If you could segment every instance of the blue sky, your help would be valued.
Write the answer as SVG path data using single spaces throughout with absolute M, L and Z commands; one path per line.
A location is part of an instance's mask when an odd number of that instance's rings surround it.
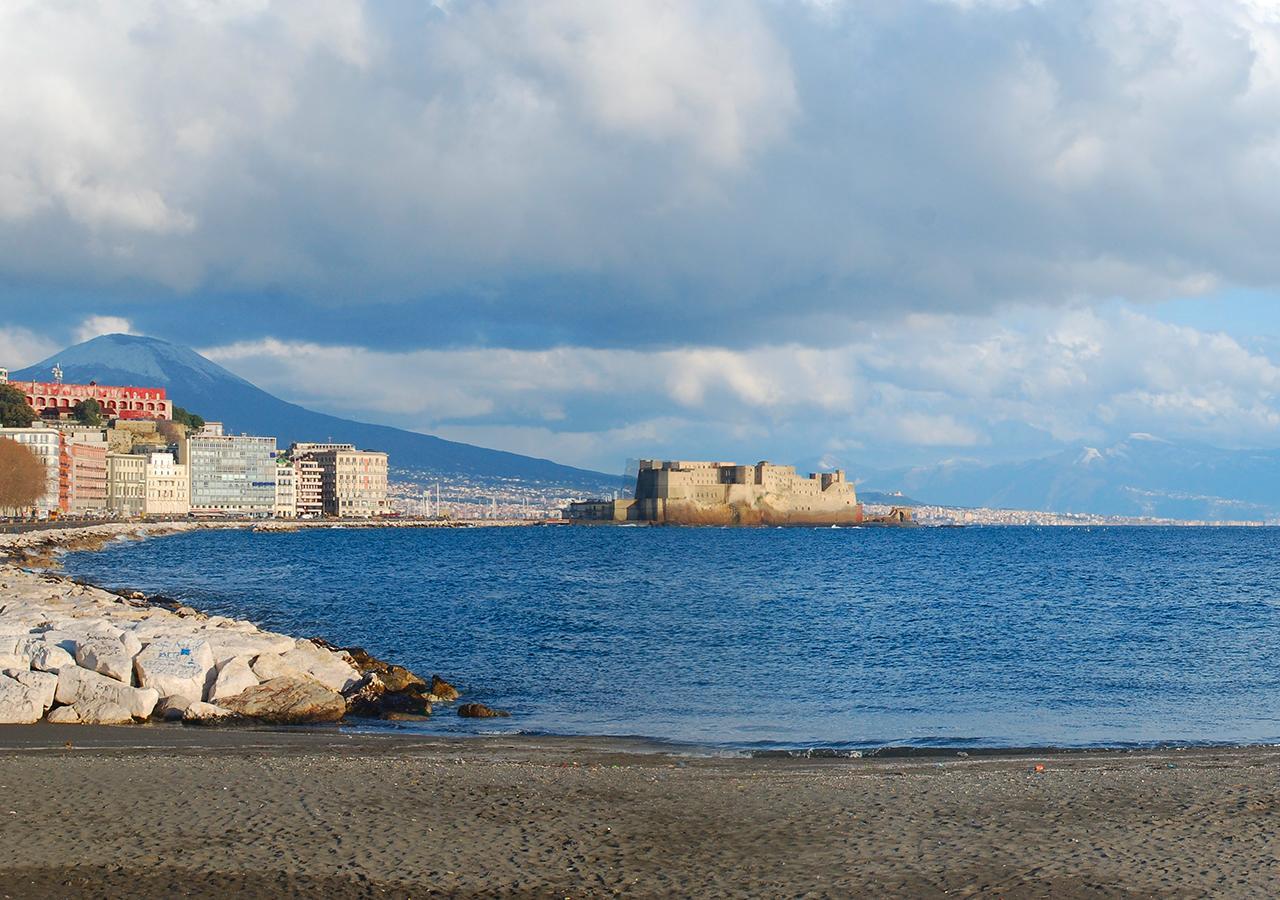
M 0 8 L 0 363 L 16 368 L 83 336 L 121 329 L 183 341 L 274 392 L 320 409 L 608 470 L 637 455 L 831 461 L 877 467 L 957 458 L 1019 458 L 1142 432 L 1227 446 L 1280 446 L 1278 306 L 1280 195 L 1280 10 L 1257 0 L 710 0 L 398 2 L 48 3 L 20 1 Z

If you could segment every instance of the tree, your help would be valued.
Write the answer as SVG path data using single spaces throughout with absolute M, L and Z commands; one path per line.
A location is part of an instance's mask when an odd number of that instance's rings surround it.
M 200 415 L 191 412 L 179 406 L 175 406 L 173 410 L 173 421 L 179 424 L 185 425 L 191 433 L 200 431 L 205 426 L 205 421 Z
M 101 404 L 95 399 L 89 398 L 76 403 L 72 410 L 73 417 L 82 424 L 94 426 L 101 425 L 103 421 Z
M 10 439 L 0 437 L 0 510 L 25 511 L 33 507 L 45 492 L 46 482 L 45 466 L 29 448 Z
M 17 388 L 12 385 L 0 384 L 0 426 L 9 427 L 30 427 L 36 417 L 35 411 L 27 402 L 24 394 Z

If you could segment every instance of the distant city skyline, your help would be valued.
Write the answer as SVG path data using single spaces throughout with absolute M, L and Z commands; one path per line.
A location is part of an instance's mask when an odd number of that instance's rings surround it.
M 115 6 L 12 4 L 0 11 L 0 120 L 11 124 L 0 159 L 0 362 L 14 371 L 81 339 L 118 331 L 152 335 L 190 346 L 266 390 L 318 410 L 611 472 L 632 456 L 828 460 L 852 468 L 1037 457 L 1082 444 L 1105 446 L 1136 432 L 1224 447 L 1280 448 L 1280 262 L 1269 242 L 1280 221 L 1280 20 L 1262 4 L 995 0 L 792 0 L 603 4 L 569 0 L 401 5 L 342 0 L 302 14 L 290 3 L 222 4 L 195 15 L 159 2 Z

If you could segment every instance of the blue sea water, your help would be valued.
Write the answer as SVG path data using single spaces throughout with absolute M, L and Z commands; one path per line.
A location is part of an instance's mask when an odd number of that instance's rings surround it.
M 474 699 L 512 711 L 510 720 L 474 722 L 444 712 L 422 728 L 431 731 L 502 730 L 557 734 L 630 735 L 725 749 L 926 747 L 1121 746 L 1185 742 L 1246 743 L 1280 741 L 1280 530 L 1191 528 L 745 529 L 533 527 L 457 529 L 313 530 L 291 533 L 199 532 L 70 555 L 67 570 L 100 583 L 179 597 L 206 611 L 250 618 L 272 629 L 359 646 L 425 674 L 440 673 Z

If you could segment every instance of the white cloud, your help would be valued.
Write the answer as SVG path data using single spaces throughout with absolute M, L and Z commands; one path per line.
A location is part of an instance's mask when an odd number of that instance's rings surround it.
M 133 334 L 131 321 L 122 317 L 106 315 L 94 315 L 85 319 L 78 328 L 75 335 L 76 342 L 85 342 L 101 335 L 114 334 Z
M 395 424 L 588 465 L 611 467 L 619 458 L 661 451 L 684 457 L 706 448 L 795 459 L 843 448 L 992 448 L 1012 426 L 1033 429 L 1046 443 L 1102 439 L 1134 430 L 1237 446 L 1268 446 L 1280 442 L 1280 366 L 1227 336 L 1164 323 L 1121 305 L 1100 311 L 1078 310 L 1033 315 L 1017 323 L 947 316 L 917 316 L 840 347 L 817 349 L 787 344 L 740 350 L 696 346 L 649 352 L 576 347 L 539 351 L 479 348 L 398 353 L 271 340 L 212 347 L 202 352 L 251 380 L 292 400 L 347 414 L 372 414 Z
M 60 348 L 44 336 L 23 328 L 11 327 L 0 327 L 0 367 L 13 371 L 27 366 L 46 358 Z

